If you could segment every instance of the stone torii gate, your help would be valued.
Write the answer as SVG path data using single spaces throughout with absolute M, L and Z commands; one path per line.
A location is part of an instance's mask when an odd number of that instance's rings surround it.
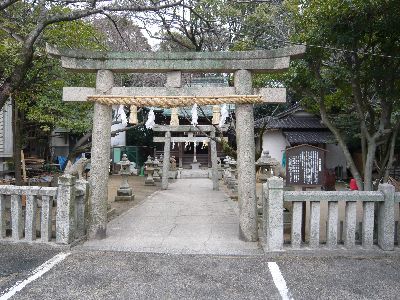
M 219 190 L 218 178 L 217 159 L 218 159 L 217 154 L 216 140 L 218 139 L 215 135 L 215 130 L 214 126 L 210 125 L 196 125 L 198 126 L 184 125 L 175 126 L 167 125 L 162 126 L 155 126 L 152 130 L 160 132 L 165 132 L 165 138 L 161 137 L 154 137 L 153 140 L 155 142 L 160 142 L 164 143 L 164 157 L 170 157 L 170 142 L 177 142 L 179 143 L 184 142 L 192 142 L 197 143 L 205 141 L 205 140 L 210 142 L 210 146 L 212 167 L 212 172 L 213 190 Z M 171 137 L 171 132 L 189 132 L 193 133 L 197 132 L 210 133 L 210 138 L 206 137 Z M 168 171 L 169 163 L 168 159 L 163 161 L 162 189 L 167 189 L 168 185 L 168 172 L 164 172 L 164 169 Z M 220 130 L 226 131 L 225 126 Z
M 173 103 L 169 106 L 185 106 L 196 103 L 200 98 L 209 97 L 209 104 L 227 103 L 236 98 L 241 98 L 236 104 L 237 159 L 239 215 L 239 238 L 246 241 L 258 241 L 256 186 L 253 103 L 259 102 L 278 103 L 286 102 L 286 90 L 282 88 L 272 88 L 252 89 L 252 73 L 268 73 L 288 70 L 290 59 L 301 56 L 305 51 L 305 46 L 297 46 L 265 51 L 221 52 L 184 52 L 180 53 L 166 52 L 96 52 L 73 50 L 60 50 L 47 44 L 47 52 L 54 57 L 61 58 L 62 67 L 77 72 L 92 72 L 97 74 L 96 88 L 82 87 L 64 87 L 63 92 L 63 101 L 85 101 L 89 98 L 95 99 L 92 136 L 92 154 L 89 202 L 89 223 L 88 234 L 90 239 L 101 239 L 106 237 L 108 168 L 110 153 L 110 136 L 112 116 L 110 101 L 114 103 L 139 105 L 156 106 L 161 96 L 165 103 Z M 140 73 L 143 72 L 167 72 L 167 82 L 165 87 L 114 87 L 114 73 Z M 234 87 L 182 87 L 181 72 L 224 73 L 234 73 Z

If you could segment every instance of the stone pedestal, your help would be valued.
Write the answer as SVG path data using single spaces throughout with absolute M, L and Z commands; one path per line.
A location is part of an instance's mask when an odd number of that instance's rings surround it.
M 169 179 L 177 179 L 178 173 L 178 171 L 176 171 L 178 170 L 172 171 L 173 170 L 169 171 Z
M 122 188 L 120 187 L 117 191 L 117 196 L 115 197 L 115 201 L 133 201 L 135 196 L 133 193 L 133 189 L 131 188 Z
M 133 201 L 135 196 L 133 193 L 133 189 L 129 186 L 129 184 L 127 180 L 128 176 L 123 174 L 122 175 L 122 183 L 120 187 L 118 188 L 117 192 L 117 196 L 115 197 L 115 201 Z
M 192 170 L 196 170 L 200 169 L 201 164 L 196 162 L 197 163 L 191 163 L 190 166 L 191 164 L 191 168 Z

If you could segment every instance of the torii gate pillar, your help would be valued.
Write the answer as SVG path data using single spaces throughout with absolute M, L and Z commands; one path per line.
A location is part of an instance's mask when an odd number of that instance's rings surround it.
M 91 165 L 90 177 L 89 182 L 90 186 L 89 201 L 89 223 L 88 234 L 90 239 L 102 239 L 106 237 L 107 212 L 108 194 L 108 176 L 111 141 L 110 137 L 111 133 L 112 113 L 112 106 L 95 103 L 94 107 L 93 123 L 92 138 Z M 109 94 L 114 85 L 114 77 L 113 72 L 106 70 L 98 70 L 96 80 L 96 94 Z
M 254 125 L 253 104 L 249 105 L 236 105 L 236 117 L 237 157 L 238 181 L 239 223 L 239 238 L 245 241 L 258 241 L 257 210 L 256 186 L 255 163 Z M 248 95 L 252 94 L 252 75 L 250 71 L 246 70 L 237 70 L 234 75 L 234 83 L 237 94 Z

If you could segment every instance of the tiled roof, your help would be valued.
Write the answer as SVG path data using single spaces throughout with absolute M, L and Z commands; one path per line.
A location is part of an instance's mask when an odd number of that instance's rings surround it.
M 336 141 L 335 137 L 334 136 L 331 132 L 327 131 L 283 131 L 283 133 L 290 144 L 297 144 L 301 143 L 310 144 L 316 144 L 323 143 L 321 144 L 335 143 Z
M 267 124 L 267 129 L 325 129 L 327 126 L 323 125 L 318 117 L 303 117 L 289 116 L 282 118 L 276 118 L 266 117 L 259 119 L 255 121 L 255 128 L 261 128 L 265 124 Z

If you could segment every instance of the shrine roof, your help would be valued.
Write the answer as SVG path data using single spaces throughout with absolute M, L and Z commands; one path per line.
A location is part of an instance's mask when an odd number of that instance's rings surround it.
M 307 144 L 325 144 L 333 143 L 337 142 L 333 134 L 329 131 L 284 131 L 283 133 L 290 144 L 298 144 L 302 143 Z
M 283 118 L 279 118 L 267 116 L 267 117 L 262 118 L 255 121 L 255 128 L 262 128 L 266 124 L 266 129 L 325 129 L 326 127 L 323 123 L 322 125 L 320 118 L 316 117 L 306 117 L 288 116 Z

